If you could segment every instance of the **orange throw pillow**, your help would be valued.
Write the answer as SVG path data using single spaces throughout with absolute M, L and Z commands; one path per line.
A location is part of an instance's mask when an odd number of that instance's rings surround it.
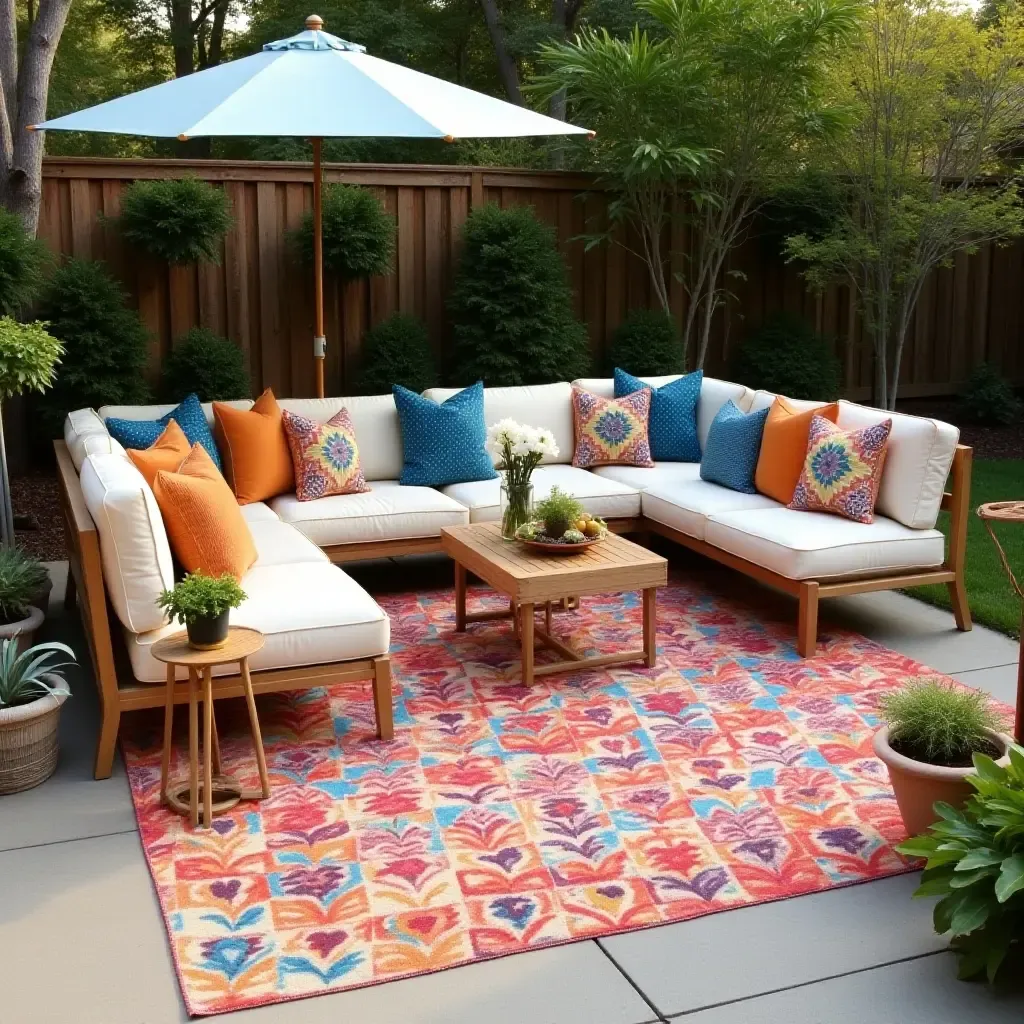
M 157 473 L 162 470 L 174 472 L 188 456 L 191 449 L 191 445 L 179 424 L 172 418 L 156 441 L 147 449 L 127 449 L 128 456 L 144 477 L 152 488 Z
M 202 445 L 196 443 L 177 472 L 159 471 L 155 476 L 154 491 L 174 554 L 187 572 L 199 572 L 216 577 L 227 572 L 239 580 L 257 559 L 257 553 L 249 528 L 227 483 Z
M 786 398 L 779 396 L 774 400 L 765 425 L 760 452 L 755 472 L 755 487 L 757 491 L 783 504 L 790 504 L 804 465 L 811 422 L 814 416 L 821 416 L 835 424 L 840 407 L 835 403 L 801 411 L 794 407 Z
M 213 402 L 216 440 L 224 462 L 225 475 L 239 504 L 257 503 L 295 489 L 295 481 L 292 460 L 283 425 L 282 412 L 272 392 L 268 387 L 250 410 L 241 410 L 219 402 Z

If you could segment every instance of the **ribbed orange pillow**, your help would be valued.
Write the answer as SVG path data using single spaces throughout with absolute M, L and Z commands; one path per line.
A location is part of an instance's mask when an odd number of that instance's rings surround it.
M 179 424 L 172 418 L 156 441 L 147 449 L 127 449 L 128 456 L 152 488 L 157 473 L 162 470 L 176 471 L 190 453 L 191 445 Z
M 240 410 L 224 403 L 213 402 L 216 440 L 224 462 L 225 476 L 235 494 L 238 504 L 257 502 L 294 490 L 295 484 L 292 460 L 282 421 L 282 412 L 272 392 L 268 387 L 250 410 Z
M 256 560 L 257 554 L 250 531 L 231 490 L 202 445 L 196 443 L 177 472 L 157 471 L 153 489 L 166 527 L 173 552 L 186 571 L 216 576 L 229 573 L 239 580 Z
M 811 421 L 816 414 L 836 423 L 840 406 L 836 403 L 802 411 L 796 409 L 786 398 L 779 396 L 773 402 L 764 429 L 754 482 L 757 491 L 786 505 L 791 501 L 803 468 L 806 455 Z

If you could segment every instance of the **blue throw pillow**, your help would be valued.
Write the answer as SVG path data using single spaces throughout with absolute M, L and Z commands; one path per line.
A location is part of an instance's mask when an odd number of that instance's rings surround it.
M 486 437 L 482 382 L 478 382 L 439 404 L 397 384 L 392 387 L 401 426 L 404 454 L 404 463 L 400 481 L 402 485 L 439 486 L 463 482 L 494 479 L 497 475 L 490 457 L 485 449 Z
M 716 483 L 733 490 L 750 494 L 758 493 L 753 482 L 764 429 L 770 407 L 745 415 L 730 399 L 721 408 L 711 424 L 701 463 L 700 476 L 703 480 Z
M 105 422 L 110 435 L 127 449 L 147 449 L 154 444 L 172 418 L 176 421 L 191 444 L 199 443 L 207 450 L 218 469 L 223 469 L 218 450 L 197 394 L 189 395 L 172 411 L 159 419 L 150 421 L 116 418 L 108 418 Z
M 697 432 L 696 409 L 701 390 L 703 371 L 697 370 L 659 388 L 653 388 L 649 420 L 649 435 L 652 458 L 657 461 L 696 462 L 701 461 L 701 450 Z M 616 399 L 650 386 L 640 379 L 619 368 L 614 368 L 614 392 Z

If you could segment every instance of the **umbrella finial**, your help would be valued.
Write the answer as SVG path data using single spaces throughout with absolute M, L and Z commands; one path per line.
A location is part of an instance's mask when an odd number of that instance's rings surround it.
M 320 16 L 316 14 L 312 14 L 305 19 L 305 28 L 311 31 L 318 31 L 322 30 L 324 22 Z

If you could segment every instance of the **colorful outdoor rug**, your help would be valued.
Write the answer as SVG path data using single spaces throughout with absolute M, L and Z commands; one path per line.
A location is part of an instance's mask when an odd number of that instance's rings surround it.
M 903 872 L 908 866 L 892 849 L 904 834 L 883 766 L 871 753 L 877 694 L 927 670 L 854 634 L 824 635 L 825 647 L 811 662 L 796 658 L 792 620 L 772 621 L 770 609 L 713 594 L 679 576 L 658 598 L 658 665 L 544 678 L 529 690 L 518 684 L 517 651 L 507 622 L 476 623 L 466 634 L 453 633 L 453 595 L 445 590 L 383 599 L 391 618 L 397 707 L 394 742 L 375 741 L 369 687 L 354 685 L 261 699 L 260 714 L 274 789 L 270 800 L 243 804 L 198 832 L 159 804 L 159 715 L 139 723 L 125 750 L 143 844 L 163 909 L 186 1003 L 191 1014 L 207 1014 L 367 985 L 548 945 L 630 930 Z M 557 629 L 590 651 L 636 646 L 641 617 L 636 595 L 585 599 L 581 612 L 556 615 Z M 243 717 L 218 704 L 226 766 L 258 784 Z M 185 774 L 184 736 L 178 736 L 176 774 Z

